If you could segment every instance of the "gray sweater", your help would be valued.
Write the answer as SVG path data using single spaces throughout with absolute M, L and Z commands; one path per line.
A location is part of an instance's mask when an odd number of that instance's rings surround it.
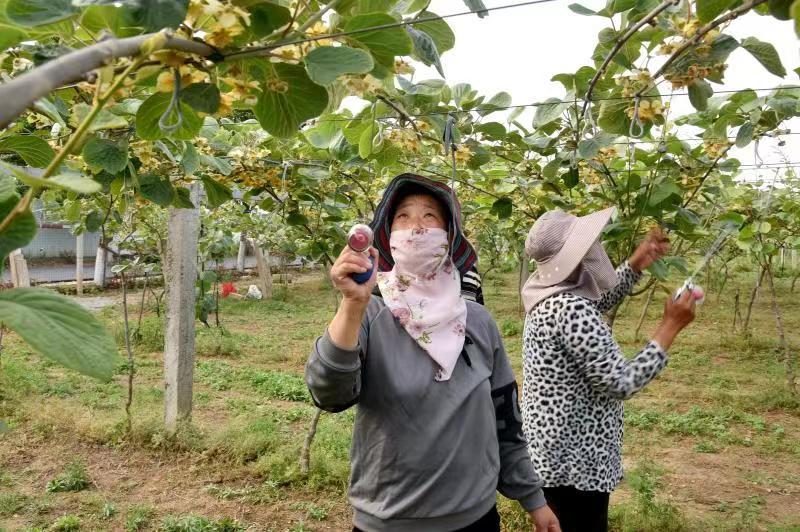
M 357 349 L 347 350 L 336 347 L 326 331 L 317 341 L 306 367 L 306 381 L 317 406 L 336 413 L 358 403 L 351 452 L 350 501 L 354 509 L 354 524 L 364 531 L 448 531 L 465 527 L 482 517 L 496 502 L 496 491 L 519 501 L 528 512 L 545 504 L 541 482 L 533 469 L 522 431 L 515 380 L 496 324 L 482 305 L 467 301 L 466 345 L 449 381 L 434 382 L 435 363 L 402 328 L 380 298 L 373 296 L 361 327 Z

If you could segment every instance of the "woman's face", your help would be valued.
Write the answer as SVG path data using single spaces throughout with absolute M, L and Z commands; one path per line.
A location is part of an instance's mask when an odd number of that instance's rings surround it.
M 431 196 L 422 194 L 406 196 L 398 206 L 394 215 L 391 226 L 391 231 L 400 230 L 408 230 L 417 228 L 442 229 L 446 229 L 446 217 L 442 207 L 438 201 Z

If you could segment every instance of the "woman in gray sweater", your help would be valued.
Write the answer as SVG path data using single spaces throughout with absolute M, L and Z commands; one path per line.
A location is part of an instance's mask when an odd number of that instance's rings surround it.
M 546 504 L 539 479 L 533 469 L 522 432 L 515 381 L 497 326 L 483 306 L 462 297 L 460 276 L 476 263 L 475 251 L 462 234 L 459 206 L 447 185 L 405 173 L 391 181 L 371 223 L 377 239 L 370 253 L 379 266 L 366 284 L 357 284 L 349 276 L 370 270 L 369 258 L 346 247 L 331 268 L 331 280 L 343 296 L 339 309 L 323 335 L 317 339 L 306 369 L 306 380 L 316 405 L 334 413 L 358 404 L 351 453 L 350 501 L 354 510 L 354 531 L 383 531 L 500 531 L 500 521 L 496 508 L 496 491 L 518 501 L 530 514 L 536 531 L 559 532 L 557 520 Z M 370 295 L 377 281 L 382 297 Z

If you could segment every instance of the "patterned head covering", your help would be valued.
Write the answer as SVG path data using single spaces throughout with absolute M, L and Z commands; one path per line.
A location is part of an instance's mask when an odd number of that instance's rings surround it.
M 461 208 L 450 187 L 443 183 L 410 173 L 405 173 L 394 178 L 387 187 L 380 202 L 376 208 L 375 215 L 370 225 L 374 232 L 375 238 L 374 246 L 379 251 L 379 271 L 390 271 L 394 264 L 390 249 L 390 240 L 392 217 L 399 198 L 403 198 L 403 188 L 412 187 L 429 194 L 446 207 L 448 211 L 448 230 L 450 234 L 452 245 L 451 255 L 454 264 L 459 271 L 462 277 L 474 266 L 477 260 L 477 255 L 473 247 L 463 234 L 462 225 Z

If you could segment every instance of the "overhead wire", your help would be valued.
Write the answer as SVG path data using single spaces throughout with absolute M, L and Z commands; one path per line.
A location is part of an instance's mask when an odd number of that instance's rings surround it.
M 233 58 L 250 56 L 257 52 L 272 50 L 284 47 L 361 34 L 408 26 L 476 14 L 476 11 L 470 10 L 443 15 L 437 15 L 416 18 L 351 30 L 319 35 L 261 46 L 245 48 L 223 56 L 226 61 Z M 532 0 L 481 9 L 480 12 L 491 12 L 554 2 L 557 0 Z
M 524 104 L 508 105 L 503 106 L 491 105 L 469 109 L 458 109 L 435 111 L 420 113 L 406 113 L 402 116 L 392 115 L 377 116 L 375 120 L 420 118 L 453 114 L 460 114 L 478 112 L 495 112 L 520 108 L 533 108 L 537 107 L 570 104 L 582 101 L 581 97 L 568 100 L 558 100 L 534 102 Z M 791 86 L 783 86 L 760 88 L 753 89 L 749 88 L 716 91 L 715 94 L 735 94 L 749 92 L 776 91 L 781 90 L 800 90 L 800 84 Z M 363 120 L 367 117 L 358 117 L 346 118 L 328 118 L 308 121 L 314 124 L 330 122 L 350 122 L 356 120 Z M 617 96 L 613 97 L 592 98 L 592 102 L 634 100 L 634 96 Z M 668 93 L 653 95 L 643 95 L 639 98 L 650 98 L 676 96 L 688 96 L 689 92 Z

